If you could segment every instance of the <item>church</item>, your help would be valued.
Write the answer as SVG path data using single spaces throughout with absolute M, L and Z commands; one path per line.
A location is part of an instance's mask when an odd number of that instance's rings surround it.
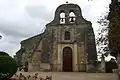
M 21 41 L 21 46 L 20 50 L 16 53 L 15 58 L 18 64 L 26 69 L 26 71 L 30 72 L 43 71 L 49 71 L 54 72 L 52 71 L 59 72 L 88 72 L 94 70 L 96 61 L 97 61 L 97 55 L 95 41 L 95 37 L 91 22 L 86 20 L 83 18 L 81 9 L 78 4 L 67 3 L 59 6 L 57 8 L 55 12 L 54 18 L 50 23 L 46 24 L 46 28 L 44 32 L 35 36 L 29 38 L 25 40 Z

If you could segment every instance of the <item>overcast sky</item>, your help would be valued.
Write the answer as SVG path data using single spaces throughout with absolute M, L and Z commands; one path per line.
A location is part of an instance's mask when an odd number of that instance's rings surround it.
M 32 36 L 36 35 L 40 33 L 44 30 L 46 24 L 52 20 L 53 20 L 54 14 L 54 13 L 56 9 L 59 5 L 64 4 L 68 1 L 69 3 L 73 3 L 77 4 L 81 7 L 82 11 L 83 17 L 89 21 L 90 21 L 93 23 L 93 27 L 95 32 L 95 34 L 97 34 L 97 30 L 99 27 L 99 26 L 96 22 L 100 16 L 104 14 L 105 12 L 109 10 L 108 7 L 111 0 L 91 0 L 93 1 L 83 0 L 0 0 L 0 35 L 4 36 L 0 40 L 0 51 L 4 51 L 9 53 L 11 56 L 15 55 L 15 51 L 16 53 L 20 48 L 20 41 L 28 38 Z

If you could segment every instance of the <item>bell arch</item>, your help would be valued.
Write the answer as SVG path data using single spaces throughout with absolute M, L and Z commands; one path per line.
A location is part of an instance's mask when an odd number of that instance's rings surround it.
M 75 13 L 73 13 L 75 12 L 71 10 L 69 13 L 69 22 L 71 23 L 75 23 L 76 17 Z
M 60 24 L 65 24 L 65 13 L 66 12 L 62 11 L 60 13 Z

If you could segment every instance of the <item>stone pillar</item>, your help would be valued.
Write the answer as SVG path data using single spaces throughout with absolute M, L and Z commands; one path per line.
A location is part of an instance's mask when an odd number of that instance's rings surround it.
M 61 68 L 62 62 L 62 51 L 61 46 L 62 45 L 58 44 L 58 54 L 57 58 L 58 56 L 57 65 L 57 71 L 62 71 L 62 66 Z
M 74 44 L 74 48 L 72 49 L 74 49 L 72 53 L 73 55 L 73 71 L 77 72 L 78 71 L 78 67 L 77 54 L 77 44 Z

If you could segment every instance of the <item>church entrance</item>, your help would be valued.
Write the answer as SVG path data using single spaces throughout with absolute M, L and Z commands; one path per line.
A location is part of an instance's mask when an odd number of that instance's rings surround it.
M 72 72 L 73 67 L 72 66 L 72 49 L 69 47 L 65 47 L 63 50 L 63 71 L 66 72 Z

